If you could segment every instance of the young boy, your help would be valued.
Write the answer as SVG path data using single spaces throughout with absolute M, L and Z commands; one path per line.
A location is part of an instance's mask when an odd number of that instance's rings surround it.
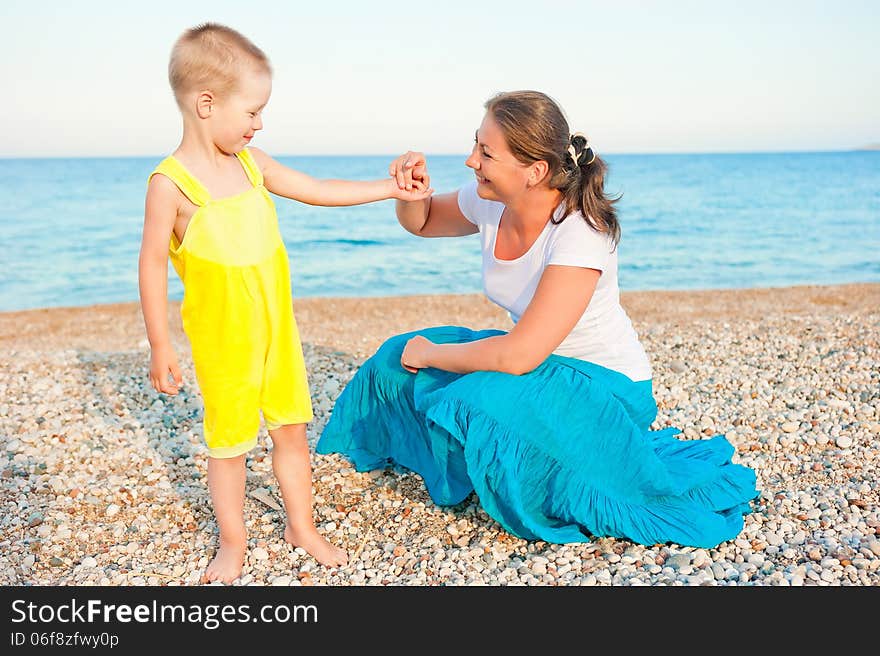
M 149 178 L 139 268 L 140 300 L 151 351 L 150 380 L 157 392 L 175 395 L 183 384 L 167 326 L 167 263 L 169 256 L 186 290 L 181 309 L 184 330 L 191 344 L 196 376 L 204 402 L 204 435 L 208 449 L 208 484 L 220 534 L 220 545 L 202 580 L 231 582 L 241 574 L 247 542 L 243 513 L 247 452 L 256 445 L 261 411 L 272 439 L 272 461 L 287 515 L 285 540 L 308 551 L 320 563 L 332 567 L 345 565 L 348 555 L 320 536 L 313 522 L 310 454 L 306 438 L 306 424 L 313 416 L 303 355 L 292 307 L 289 264 L 270 193 L 314 205 L 333 206 L 353 205 L 386 199 L 416 200 L 430 197 L 427 181 L 403 189 L 391 178 L 366 182 L 316 179 L 284 166 L 256 148 L 246 148 L 257 131 L 263 128 L 261 113 L 271 94 L 271 66 L 265 54 L 238 31 L 211 22 L 189 29 L 174 43 L 169 66 L 169 79 L 184 122 L 181 145 L 158 165 Z

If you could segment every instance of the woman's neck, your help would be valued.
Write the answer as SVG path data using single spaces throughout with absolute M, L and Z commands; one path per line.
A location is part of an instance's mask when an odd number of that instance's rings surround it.
M 527 232 L 538 227 L 543 228 L 563 198 L 562 193 L 558 190 L 543 187 L 530 189 L 505 204 L 507 210 L 505 216 L 508 227 L 513 229 L 517 232 Z

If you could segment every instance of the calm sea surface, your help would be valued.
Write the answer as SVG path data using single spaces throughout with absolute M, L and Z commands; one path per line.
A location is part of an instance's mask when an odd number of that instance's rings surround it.
M 621 290 L 737 288 L 880 281 L 880 152 L 864 152 L 689 155 L 608 155 L 607 192 L 624 194 L 618 205 L 621 223 L 620 280 Z M 147 177 L 162 156 L 150 158 L 0 159 L 0 311 L 138 300 L 137 264 Z M 318 208 L 276 196 L 275 201 L 291 264 L 294 296 L 366 296 L 477 292 L 481 290 L 478 236 L 452 239 L 422 239 L 405 232 L 396 221 L 393 200 L 346 208 Z M 391 157 L 278 157 L 283 163 L 314 176 L 324 178 L 372 179 L 384 176 Z M 429 156 L 432 184 L 439 194 L 473 180 L 461 156 Z M 169 297 L 181 300 L 183 288 L 169 263 Z

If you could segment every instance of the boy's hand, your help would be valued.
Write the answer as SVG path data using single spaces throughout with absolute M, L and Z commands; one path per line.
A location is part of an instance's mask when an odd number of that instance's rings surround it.
M 158 392 L 175 396 L 183 386 L 182 376 L 175 354 L 171 346 L 153 348 L 151 354 L 150 381 L 154 389 Z M 169 380 L 169 375 L 174 380 Z
M 424 154 L 420 152 L 409 151 L 392 162 L 389 167 L 389 175 L 395 179 L 399 189 L 408 191 L 413 189 L 420 190 L 427 190 L 430 186 L 430 176 L 428 175 L 426 161 Z
M 388 182 L 391 188 L 390 193 L 390 197 L 399 200 L 408 202 L 424 200 L 430 197 L 433 193 L 435 189 L 425 186 L 422 182 L 414 181 L 410 190 L 399 188 L 396 182 L 392 180 Z

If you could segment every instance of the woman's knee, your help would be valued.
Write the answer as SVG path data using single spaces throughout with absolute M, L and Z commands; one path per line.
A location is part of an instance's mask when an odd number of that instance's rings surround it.
M 359 368 L 356 377 L 361 385 L 366 385 L 371 392 L 386 395 L 412 382 L 414 375 L 403 368 L 400 361 L 406 343 L 415 333 L 396 335 L 386 340 L 379 348 L 374 355 L 367 359 Z
M 471 329 L 459 326 L 443 325 L 422 328 L 390 337 L 378 348 L 377 353 L 385 353 L 390 357 L 395 355 L 399 359 L 407 342 L 415 336 L 420 335 L 435 343 L 459 343 L 481 338 L 495 334 L 503 334 L 503 331 L 490 330 L 486 331 L 475 331 Z
M 415 333 L 405 333 L 392 336 L 384 341 L 377 351 L 377 355 L 379 352 L 388 353 L 395 353 L 400 356 L 406 344 L 412 337 Z
M 408 341 L 419 332 L 411 332 L 393 336 L 389 338 L 383 343 L 372 357 L 367 360 L 364 364 L 368 369 L 372 368 L 381 371 L 388 371 L 396 373 L 398 369 L 402 370 L 400 363 L 403 351 Z

